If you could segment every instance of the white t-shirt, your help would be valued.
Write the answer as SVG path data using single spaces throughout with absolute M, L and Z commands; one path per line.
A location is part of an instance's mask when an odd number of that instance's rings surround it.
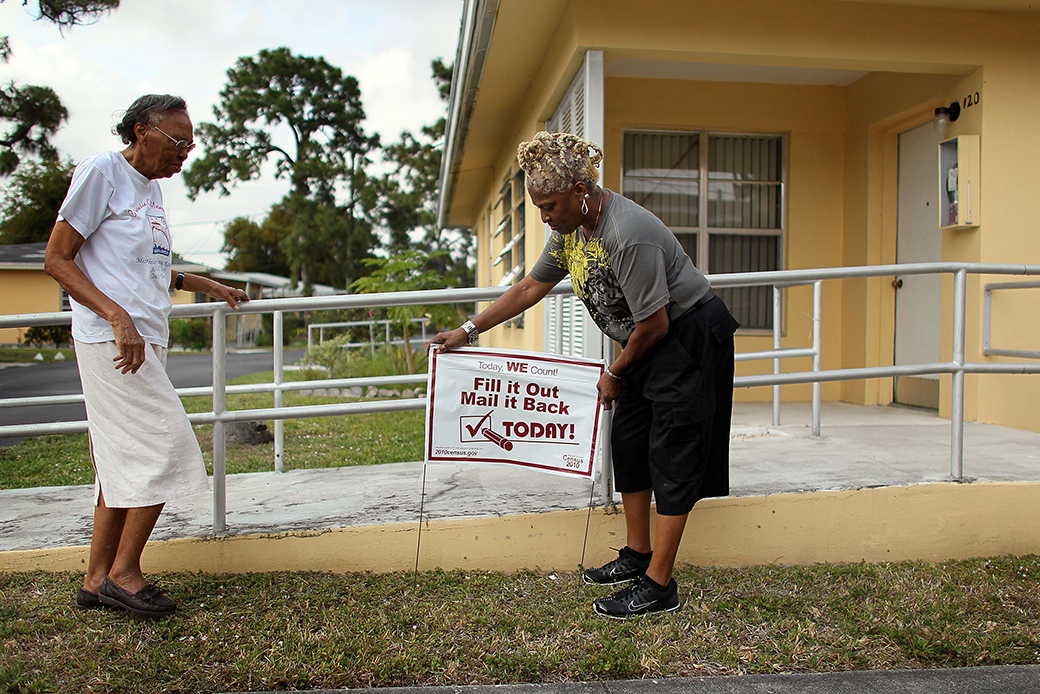
M 148 179 L 133 168 L 120 152 L 105 152 L 83 160 L 75 169 L 69 190 L 59 212 L 59 218 L 69 223 L 85 240 L 75 261 L 95 286 L 129 313 L 139 333 L 148 343 L 167 346 L 169 333 L 168 318 L 172 303 L 169 292 L 171 272 L 172 243 L 159 182 Z M 111 341 L 115 337 L 110 324 L 90 309 L 70 299 L 73 314 L 72 333 L 75 340 L 93 343 Z

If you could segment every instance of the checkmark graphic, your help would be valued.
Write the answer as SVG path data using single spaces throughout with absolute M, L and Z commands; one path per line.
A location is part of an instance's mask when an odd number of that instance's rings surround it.
M 493 410 L 486 414 L 478 421 L 476 425 L 471 426 L 467 424 L 463 424 L 466 431 L 471 438 L 476 437 L 483 427 L 484 428 L 485 424 L 490 418 L 493 412 Z

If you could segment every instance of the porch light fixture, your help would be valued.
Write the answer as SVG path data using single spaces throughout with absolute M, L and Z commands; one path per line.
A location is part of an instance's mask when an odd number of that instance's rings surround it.
M 933 125 L 935 130 L 939 133 L 941 139 L 945 138 L 946 132 L 951 122 L 955 121 L 959 118 L 961 107 L 959 102 L 955 101 L 948 107 L 939 107 L 935 109 Z

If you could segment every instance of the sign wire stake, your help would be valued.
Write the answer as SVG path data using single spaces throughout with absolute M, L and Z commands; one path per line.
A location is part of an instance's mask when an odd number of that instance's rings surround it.
M 591 482 L 590 494 L 585 531 L 583 539 L 581 558 L 579 565 L 579 571 L 584 572 L 584 563 L 587 545 L 587 540 L 589 532 L 595 489 L 595 478 L 593 474 Z M 580 595 L 582 581 L 579 575 L 578 588 L 577 594 Z
M 422 485 L 421 490 L 418 531 L 414 575 L 414 580 L 416 587 L 418 584 L 419 561 L 421 541 L 422 524 L 424 509 L 427 464 L 424 461 L 423 468 Z

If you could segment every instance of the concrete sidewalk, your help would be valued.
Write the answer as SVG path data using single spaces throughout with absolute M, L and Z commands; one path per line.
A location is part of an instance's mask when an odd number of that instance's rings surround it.
M 335 690 L 319 690 L 312 694 L 403 694 L 894 694 L 1034 694 L 1040 691 L 1040 665 L 897 671 L 863 671 L 815 674 L 761 675 L 541 684 L 488 686 L 416 687 L 404 688 Z
M 424 520 L 485 517 L 588 508 L 592 489 L 589 482 L 507 466 L 471 465 L 429 465 L 425 472 L 425 500 L 422 500 L 423 464 L 410 462 L 386 465 L 230 475 L 227 481 L 228 534 L 273 533 L 397 522 L 418 522 L 421 502 Z M 790 492 L 909 485 L 950 480 L 950 422 L 930 412 L 898 407 L 867 407 L 825 402 L 820 439 L 810 436 L 810 411 L 808 403 L 784 403 L 782 425 L 772 427 L 770 403 L 739 403 L 735 406 L 731 451 L 731 496 L 752 496 Z M 92 523 L 91 486 L 0 490 L 0 551 L 88 545 Z M 990 425 L 965 425 L 964 474 L 967 481 L 1040 481 L 1040 434 Z M 212 498 L 202 494 L 168 504 L 151 539 L 205 537 L 212 532 Z

